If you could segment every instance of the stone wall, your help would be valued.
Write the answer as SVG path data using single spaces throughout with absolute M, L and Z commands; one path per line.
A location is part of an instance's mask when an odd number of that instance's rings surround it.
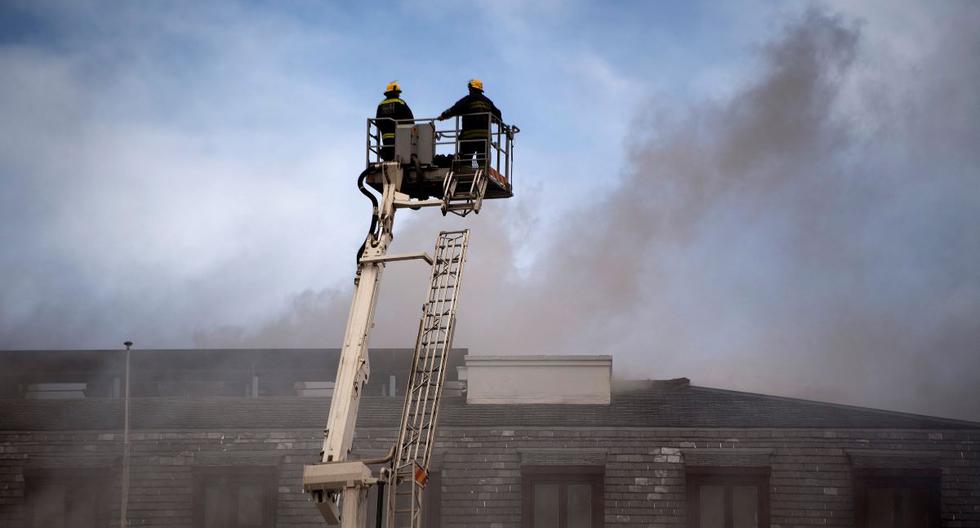
M 767 465 L 770 469 L 770 511 L 772 527 L 811 526 L 854 526 L 854 468 L 862 465 L 893 464 L 897 467 L 932 466 L 941 473 L 942 526 L 957 527 L 980 526 L 980 430 L 687 429 L 681 428 L 487 428 L 454 427 L 440 429 L 434 469 L 438 476 L 442 527 L 521 527 L 522 466 L 577 465 L 601 466 L 603 472 L 605 526 L 687 526 L 686 476 L 692 467 Z M 322 522 L 300 487 L 302 465 L 315 461 L 321 442 L 321 431 L 305 429 L 296 431 L 272 430 L 224 431 L 135 431 L 132 435 L 130 526 L 193 526 L 195 502 L 193 487 L 195 467 L 263 466 L 276 468 L 276 527 L 322 527 Z M 25 526 L 25 473 L 56 468 L 101 468 L 107 470 L 108 526 L 118 526 L 119 483 L 122 435 L 117 432 L 82 431 L 78 432 L 0 432 L 0 526 L 15 528 Z M 393 429 L 360 428 L 354 445 L 363 457 L 382 455 L 395 440 Z

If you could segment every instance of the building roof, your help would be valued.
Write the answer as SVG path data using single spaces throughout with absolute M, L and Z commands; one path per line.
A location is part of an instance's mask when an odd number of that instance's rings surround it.
M 461 396 L 444 397 L 440 418 L 440 425 L 459 427 L 587 427 L 743 428 L 972 429 L 980 429 L 980 423 L 694 386 L 683 379 L 624 383 L 613 392 L 610 405 L 521 404 L 517 405 L 467 404 Z M 197 429 L 220 430 L 262 429 L 322 429 L 329 409 L 329 398 L 302 398 L 294 396 L 229 397 L 205 396 L 201 397 L 139 397 L 131 399 L 131 424 L 136 429 Z M 122 399 L 106 397 L 65 400 L 35 400 L 8 397 L 0 400 L 0 430 L 118 430 L 122 424 Z M 366 390 L 360 408 L 358 427 L 397 427 L 403 396 L 382 396 Z M 410 356 L 403 351 L 372 351 L 372 358 L 388 357 L 390 371 L 407 372 Z M 295 357 L 311 356 L 319 366 L 337 350 L 291 351 Z M 284 351 L 251 351 L 240 356 L 250 360 L 280 354 Z M 196 351 L 193 362 L 216 358 L 213 351 Z M 235 353 L 221 353 L 226 362 L 235 363 Z M 455 363 L 466 352 L 461 350 L 453 353 Z M 379 372 L 389 372 L 387 367 L 373 371 L 375 381 Z M 8 352 L 0 352 L 0 360 L 9 359 Z M 307 360 L 289 365 L 289 372 Z M 161 359 L 169 354 L 158 352 L 154 357 Z M 406 361 L 403 369 L 396 368 L 401 361 Z
M 693 386 L 684 378 L 676 380 L 662 380 L 650 381 L 626 391 L 614 391 L 610 405 L 468 405 L 456 400 L 447 401 L 442 412 L 447 422 L 462 425 L 495 425 L 499 424 L 564 426 L 587 425 L 593 427 L 748 428 L 878 428 L 901 429 L 980 429 L 979 423 L 759 394 Z

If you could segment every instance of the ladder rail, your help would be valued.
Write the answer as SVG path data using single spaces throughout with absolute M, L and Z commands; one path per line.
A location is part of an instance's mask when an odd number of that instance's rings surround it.
M 424 348 L 425 354 L 422 358 L 424 369 L 416 369 L 413 374 L 416 379 L 412 381 L 417 384 L 416 393 L 412 395 L 414 402 L 412 413 L 414 419 L 413 428 L 418 434 L 419 440 L 425 432 L 427 408 L 426 403 L 430 398 L 433 387 L 432 376 L 437 370 L 434 363 L 439 359 L 436 348 L 440 342 L 445 342 L 445 336 L 440 335 L 444 330 L 442 325 L 444 317 L 451 317 L 452 308 L 445 309 L 446 297 L 438 298 L 438 292 L 445 290 L 449 285 L 453 263 L 451 259 L 442 259 L 450 273 L 439 272 L 433 285 L 426 316 L 434 324 L 423 331 L 423 342 L 419 344 Z M 416 441 L 412 443 L 414 450 L 406 454 L 405 463 L 409 459 L 417 461 L 420 442 Z M 436 334 L 437 342 L 431 342 L 432 334 Z
M 432 445 L 435 438 L 435 427 L 437 423 L 440 402 L 445 379 L 445 372 L 454 335 L 456 314 L 462 274 L 462 269 L 466 255 L 466 242 L 468 242 L 468 230 L 462 237 L 454 240 L 459 248 L 458 256 L 455 262 L 449 261 L 449 267 L 456 265 L 457 270 L 454 276 L 453 293 L 449 301 L 450 305 L 446 311 L 448 319 L 442 346 L 443 350 L 440 367 L 438 371 L 439 378 L 433 392 L 432 416 L 430 417 L 431 427 L 427 432 L 428 436 L 425 446 L 425 452 L 422 458 L 423 462 L 423 468 L 427 469 L 431 458 Z M 426 397 L 430 396 L 427 391 Z
M 455 315 L 468 242 L 469 230 L 441 232 L 436 243 L 429 290 L 423 307 L 409 381 L 407 385 L 400 430 L 391 464 L 387 511 L 389 527 L 402 526 L 420 528 L 423 493 L 433 449 L 441 399 L 455 328 Z

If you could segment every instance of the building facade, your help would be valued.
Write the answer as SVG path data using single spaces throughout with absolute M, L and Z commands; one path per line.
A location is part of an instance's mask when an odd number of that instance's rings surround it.
M 611 379 L 609 357 L 467 358 L 461 349 L 452 355 L 451 368 L 459 377 L 447 383 L 426 503 L 427 526 L 488 528 L 654 526 L 734 528 L 816 526 L 903 527 L 980 526 L 980 424 L 693 386 L 687 379 L 621 382 Z M 127 525 L 185 527 L 318 527 L 324 524 L 301 488 L 302 467 L 318 460 L 338 351 L 330 350 L 133 350 L 129 401 L 129 457 L 124 457 L 125 372 L 123 351 L 0 351 L 5 368 L 0 378 L 0 524 L 6 528 L 120 526 L 125 496 Z M 354 446 L 358 458 L 382 457 L 395 442 L 411 350 L 372 350 L 372 376 L 363 396 Z

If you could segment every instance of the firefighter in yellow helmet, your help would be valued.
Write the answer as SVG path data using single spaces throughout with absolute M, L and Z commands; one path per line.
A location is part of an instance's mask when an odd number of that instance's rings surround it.
M 381 151 L 381 158 L 385 161 L 394 161 L 394 150 L 396 123 L 410 123 L 414 120 L 414 116 L 408 104 L 400 98 L 401 89 L 398 81 L 391 81 L 385 88 L 385 99 L 378 105 L 376 114 L 378 131 L 381 135 L 382 146 Z
M 458 155 L 460 159 L 471 159 L 475 153 L 479 165 L 483 166 L 486 162 L 488 155 L 488 142 L 490 135 L 490 116 L 494 117 L 497 121 L 501 121 L 501 112 L 483 92 L 483 82 L 478 79 L 471 79 L 467 85 L 469 94 L 459 100 L 450 108 L 441 113 L 437 119 L 442 120 L 456 116 L 462 116 L 462 125 L 458 143 Z

